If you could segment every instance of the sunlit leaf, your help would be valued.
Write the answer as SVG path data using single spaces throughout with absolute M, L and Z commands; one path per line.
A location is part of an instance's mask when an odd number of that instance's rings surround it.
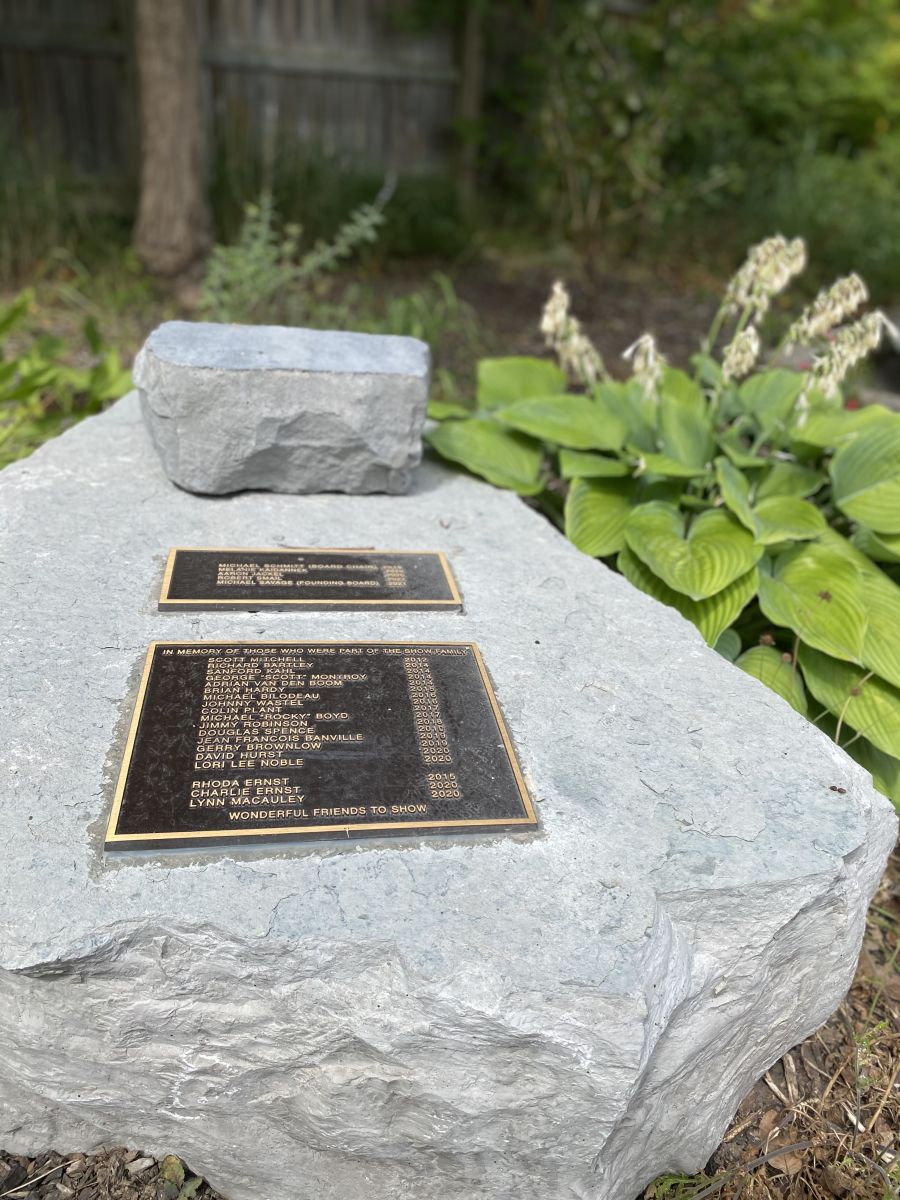
M 674 403 L 686 411 L 690 412 L 698 421 L 704 420 L 707 413 L 706 401 L 698 384 L 684 371 L 677 368 L 665 367 L 660 390 L 664 403 Z
M 699 629 L 707 644 L 722 652 L 720 645 L 729 633 L 733 636 L 728 640 L 734 648 L 735 656 L 740 650 L 740 639 L 734 630 L 728 629 L 755 593 L 757 588 L 757 573 L 755 567 L 708 599 L 693 600 L 669 587 L 626 547 L 620 553 L 617 560 L 618 569 L 633 585 L 662 603 L 676 609 Z
M 866 631 L 866 605 L 860 573 L 848 559 L 836 551 L 817 543 L 804 543 L 793 547 L 776 558 L 771 574 L 760 568 L 759 601 L 764 615 L 775 624 L 789 628 L 811 646 L 852 662 L 861 663 Z
M 849 727 L 863 735 L 877 748 L 894 757 L 900 756 L 900 690 L 862 668 L 833 658 L 823 653 L 801 645 L 800 660 L 807 688 L 819 702 L 837 717 L 842 727 Z
M 879 533 L 900 534 L 900 417 L 894 415 L 890 423 L 880 422 L 877 427 L 861 435 L 838 450 L 830 464 L 833 501 L 846 515 Z
M 542 489 L 540 474 L 543 456 L 541 445 L 520 433 L 506 429 L 492 421 L 478 418 L 444 422 L 426 434 L 428 442 L 444 457 L 460 464 L 499 487 L 508 488 L 525 495 L 535 494 Z
M 708 354 L 702 353 L 696 353 L 690 357 L 690 364 L 694 369 L 700 383 L 709 386 L 719 385 L 722 369 L 718 361 Z
M 632 380 L 627 382 L 609 381 L 596 385 L 593 391 L 595 401 L 625 424 L 627 431 L 627 441 L 643 452 L 656 450 L 656 430 L 658 403 L 655 397 L 646 393 L 638 381 Z
M 633 507 L 636 487 L 632 480 L 598 479 L 576 479 L 571 486 L 565 505 L 565 534 L 582 551 L 595 557 L 604 557 L 619 551 L 624 544 L 624 529 Z
M 777 461 L 761 480 L 755 490 L 755 497 L 757 501 L 773 496 L 787 496 L 806 497 L 817 491 L 826 481 L 827 477 L 823 472 L 794 463 Z
M 433 400 L 428 402 L 427 415 L 434 420 L 442 420 L 452 418 L 466 418 L 472 416 L 472 411 L 459 403 L 447 401 Z
M 685 515 L 672 505 L 662 502 L 652 502 L 638 506 L 631 515 L 626 528 L 626 538 L 629 548 L 659 577 L 670 587 L 697 600 L 712 596 L 750 570 L 762 555 L 762 549 L 754 544 L 752 537 L 728 512 L 718 509 L 702 513 L 691 521 L 689 528 L 685 531 Z
M 897 419 L 889 410 L 879 405 L 869 405 L 857 410 L 835 409 L 824 409 L 810 412 L 806 417 L 795 422 L 790 431 L 793 440 L 822 449 L 840 447 L 857 439 L 863 434 Z
M 628 452 L 634 454 L 637 460 L 637 470 L 639 474 L 650 474 L 675 479 L 691 479 L 704 477 L 709 473 L 706 465 L 690 466 L 671 458 L 667 455 L 653 452 L 639 452 L 632 446 L 627 446 Z
M 715 469 L 716 481 L 725 504 L 748 530 L 755 535 L 757 530 L 749 500 L 749 483 L 745 475 L 736 468 L 734 464 L 725 457 L 720 456 L 715 459 Z
M 552 361 L 531 357 L 513 357 L 480 359 L 477 366 L 477 404 L 480 409 L 491 409 L 511 404 L 525 397 L 558 394 L 565 391 L 567 381 L 564 372 Z
M 792 660 L 792 656 L 781 652 L 773 647 L 760 645 L 751 648 L 736 659 L 735 665 L 756 678 L 778 694 L 803 715 L 807 715 L 807 701 L 802 679 Z
M 559 454 L 560 474 L 564 479 L 606 477 L 623 477 L 631 474 L 631 468 L 627 462 L 601 454 L 572 450 L 563 448 Z
M 875 671 L 891 683 L 900 687 L 900 588 L 888 577 L 877 570 L 862 575 L 863 591 L 867 615 L 867 624 L 862 657 L 862 664 Z
M 704 468 L 712 457 L 714 446 L 710 417 L 703 397 L 698 386 L 682 372 L 668 370 L 664 377 L 658 420 L 658 433 L 661 452 L 670 459 L 690 467 Z
M 862 552 L 832 529 L 827 529 L 820 537 L 820 543 L 841 556 L 856 569 L 860 577 L 866 617 L 866 625 L 862 653 L 859 660 L 866 667 L 873 670 L 894 685 L 900 686 L 900 587 Z
M 900 813 L 900 759 L 879 749 L 867 739 L 861 737 L 849 740 L 843 747 L 860 765 L 870 772 L 876 789 L 889 798 Z
M 853 534 L 851 540 L 853 545 L 869 558 L 877 562 L 892 563 L 900 563 L 900 534 L 878 534 L 861 525 Z
M 769 465 L 769 460 L 752 452 L 738 428 L 733 427 L 717 435 L 718 444 L 735 466 L 745 469 L 763 468 Z
M 809 501 L 793 496 L 770 496 L 761 500 L 753 506 L 752 514 L 756 529 L 756 540 L 765 545 L 791 540 L 796 541 L 810 540 L 818 536 L 826 527 L 825 519 L 819 510 Z
M 565 395 L 561 396 L 534 396 L 498 410 L 493 415 L 506 425 L 544 441 L 580 450 L 618 450 L 624 442 L 626 431 L 624 423 L 585 396 Z

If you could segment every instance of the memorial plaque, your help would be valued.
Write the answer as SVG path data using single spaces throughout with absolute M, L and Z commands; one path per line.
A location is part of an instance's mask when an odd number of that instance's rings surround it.
M 347 838 L 536 827 L 535 813 L 478 648 L 472 643 L 304 642 L 253 643 L 155 642 L 149 648 L 107 832 L 106 850 L 151 849 L 334 837 Z
M 461 608 L 461 598 L 444 554 L 436 552 L 306 548 L 272 549 L 212 548 L 178 548 L 170 550 L 159 602 L 159 610 L 296 608 L 391 610 L 407 608 L 419 610 L 449 610 Z

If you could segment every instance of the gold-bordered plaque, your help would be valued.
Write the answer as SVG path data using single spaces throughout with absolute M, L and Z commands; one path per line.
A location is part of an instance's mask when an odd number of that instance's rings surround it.
M 169 551 L 159 601 L 160 611 L 209 609 L 254 610 L 258 609 L 387 610 L 459 610 L 463 602 L 446 556 L 440 551 L 386 550 L 316 547 L 253 548 L 177 547 Z
M 318 641 L 314 642 L 156 642 L 149 646 L 104 842 L 106 851 L 146 850 L 334 838 L 461 833 L 506 829 L 527 831 L 537 826 L 535 810 L 478 646 L 467 642 Z

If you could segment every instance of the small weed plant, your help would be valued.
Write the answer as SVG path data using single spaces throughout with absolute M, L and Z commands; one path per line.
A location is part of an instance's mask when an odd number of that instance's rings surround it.
M 476 412 L 455 403 L 432 404 L 431 445 L 441 456 L 534 501 L 583 552 L 607 561 L 635 586 L 693 621 L 709 645 L 772 689 L 820 727 L 872 773 L 876 786 L 900 805 L 900 415 L 878 405 L 852 409 L 843 402 L 842 382 L 891 327 L 879 311 L 853 319 L 868 297 L 861 279 L 851 275 L 819 294 L 788 330 L 776 354 L 763 361 L 759 329 L 772 301 L 806 265 L 804 242 L 775 236 L 753 248 L 729 287 L 705 344 L 689 372 L 670 368 L 647 333 L 626 352 L 634 370 L 628 381 L 615 381 L 571 311 L 565 289 L 557 283 L 543 314 L 542 329 L 559 362 L 529 358 L 486 359 L 478 364 Z M 772 365 L 799 349 L 809 360 L 803 371 Z
M 213 321 L 262 322 L 272 320 L 292 324 L 306 323 L 315 304 L 315 288 L 322 278 L 349 259 L 362 245 L 375 242 L 384 219 L 383 208 L 389 194 L 379 195 L 373 203 L 356 208 L 330 241 L 321 240 L 301 253 L 302 228 L 294 223 L 279 227 L 270 192 L 264 192 L 257 203 L 248 205 L 237 241 L 232 245 L 217 244 L 211 253 L 201 294 L 201 309 Z
M 457 295 L 450 277 L 438 270 L 419 288 L 392 293 L 383 287 L 342 278 L 334 280 L 335 272 L 347 265 L 363 246 L 376 242 L 384 221 L 383 210 L 391 195 L 388 183 L 372 203 L 358 207 L 330 241 L 321 240 L 304 253 L 300 226 L 280 223 L 270 193 L 264 191 L 258 203 L 247 206 L 243 225 L 235 245 L 217 245 L 211 254 L 201 294 L 201 310 L 211 320 L 296 325 L 410 336 L 428 342 L 436 363 L 435 384 L 438 394 L 455 398 L 457 384 L 443 363 L 449 357 L 457 363 L 471 363 L 484 346 L 472 308 Z

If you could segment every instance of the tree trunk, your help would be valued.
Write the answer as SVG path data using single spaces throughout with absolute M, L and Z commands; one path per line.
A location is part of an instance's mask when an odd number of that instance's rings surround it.
M 138 255 L 151 274 L 168 279 L 182 277 L 201 262 L 208 249 L 210 223 L 206 193 L 205 134 L 201 90 L 199 41 L 194 0 L 136 0 L 136 53 L 139 84 L 141 135 L 141 190 L 134 240 Z
M 457 184 L 460 207 L 467 217 L 473 218 L 477 194 L 477 174 L 481 129 L 484 55 L 483 28 L 486 0 L 466 0 L 463 10 L 459 58 L 459 86 L 457 100 L 457 111 L 461 142 L 459 147 Z

